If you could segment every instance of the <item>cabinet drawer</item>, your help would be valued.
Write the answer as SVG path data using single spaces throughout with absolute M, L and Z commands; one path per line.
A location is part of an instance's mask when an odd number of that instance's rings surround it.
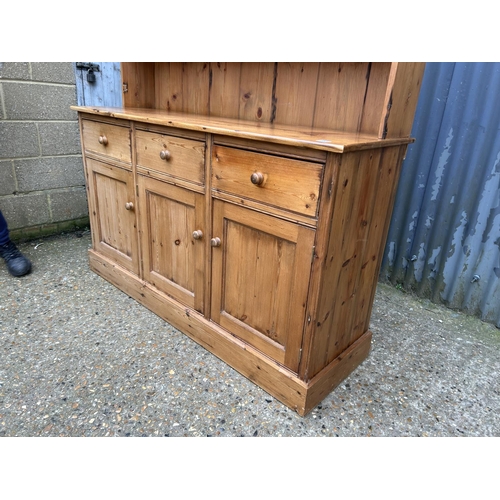
M 212 165 L 212 184 L 214 189 L 247 198 L 312 217 L 316 217 L 317 211 L 320 186 L 323 168 L 321 164 L 220 146 L 215 146 L 213 150 Z
M 82 120 L 82 131 L 85 151 L 109 157 L 131 165 L 131 155 L 130 130 L 128 127 L 115 125 L 109 123 L 86 120 Z
M 205 142 L 139 130 L 136 130 L 137 166 L 154 170 L 179 178 L 199 184 L 204 184 L 204 170 L 205 148 Z

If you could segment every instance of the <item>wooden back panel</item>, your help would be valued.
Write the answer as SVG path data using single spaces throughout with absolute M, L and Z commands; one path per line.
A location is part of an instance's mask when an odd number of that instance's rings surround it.
M 197 115 L 245 120 L 259 123 L 309 127 L 319 129 L 372 134 L 378 137 L 409 137 L 424 67 L 424 63 L 392 63 L 388 62 L 366 63 L 313 63 L 268 63 L 249 62 L 239 63 L 179 63 L 157 62 L 153 63 L 122 63 L 122 77 L 126 90 L 123 101 L 125 107 L 142 107 Z

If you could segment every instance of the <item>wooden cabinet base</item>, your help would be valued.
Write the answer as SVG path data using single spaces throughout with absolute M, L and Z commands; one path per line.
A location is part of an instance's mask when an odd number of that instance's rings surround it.
M 303 416 L 318 404 L 368 356 L 371 340 L 371 332 L 367 331 L 347 349 L 307 383 L 301 380 L 292 372 L 272 360 L 191 309 L 187 308 L 140 279 L 135 275 L 94 251 L 90 249 L 89 254 L 90 268 L 95 272 L 185 334 L 284 404 Z
M 302 416 L 315 407 L 366 358 L 370 349 L 370 315 L 402 163 L 407 148 L 424 65 L 418 63 L 150 63 L 122 63 L 123 108 L 73 107 L 79 114 L 93 244 L 89 259 L 92 269 Z

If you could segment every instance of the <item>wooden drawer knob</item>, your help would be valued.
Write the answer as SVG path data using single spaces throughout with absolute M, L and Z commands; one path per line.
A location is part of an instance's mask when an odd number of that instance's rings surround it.
M 127 202 L 125 205 L 126 210 L 133 210 L 134 206 L 132 202 Z
M 100 135 L 102 136 L 99 136 L 98 142 L 102 145 L 106 146 L 108 144 L 108 140 L 106 136 L 104 135 Z
M 251 175 L 250 179 L 253 184 L 257 186 L 261 186 L 264 182 L 264 174 L 263 174 L 260 172 L 256 172 Z
M 216 237 L 211 239 L 211 246 L 214 247 L 219 247 L 221 245 L 221 241 L 219 237 Z
M 192 235 L 195 240 L 199 240 L 202 239 L 203 234 L 201 230 L 195 230 L 192 234 Z
M 160 157 L 161 159 L 166 161 L 170 160 L 171 156 L 171 155 L 170 151 L 166 150 L 162 150 L 160 153 Z

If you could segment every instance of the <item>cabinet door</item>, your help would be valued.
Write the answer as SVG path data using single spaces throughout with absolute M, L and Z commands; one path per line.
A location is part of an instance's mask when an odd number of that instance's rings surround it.
M 132 172 L 118 167 L 109 165 L 93 159 L 86 158 L 89 187 L 90 214 L 94 249 L 135 274 L 139 273 L 138 244 L 138 237 L 136 229 L 136 222 L 134 188 Z
M 180 302 L 202 313 L 204 309 L 203 305 L 205 270 L 205 206 L 204 195 L 160 181 L 139 175 L 138 179 L 141 223 L 141 242 L 144 279 Z
M 314 239 L 314 230 L 264 214 L 225 202 L 214 200 L 213 236 L 215 241 L 212 252 L 212 299 L 211 318 L 230 332 L 294 371 L 298 370 L 304 325 Z

